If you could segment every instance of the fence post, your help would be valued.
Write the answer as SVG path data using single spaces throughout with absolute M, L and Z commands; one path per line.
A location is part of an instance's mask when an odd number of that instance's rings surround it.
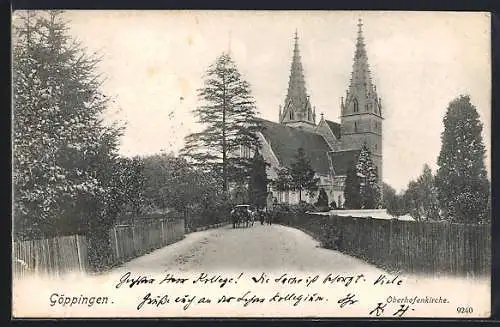
M 80 272 L 82 272 L 84 271 L 82 266 L 81 249 L 80 250 L 79 234 L 75 235 L 76 241 L 76 245 L 78 260 L 79 264 Z
M 113 228 L 113 229 L 115 241 L 116 252 L 115 253 L 117 261 L 120 258 L 119 247 L 117 232 L 117 229 L 115 225 Z
M 165 235 L 164 226 L 164 221 L 162 218 L 161 223 L 161 246 L 162 246 L 166 244 L 165 237 L 166 239 Z

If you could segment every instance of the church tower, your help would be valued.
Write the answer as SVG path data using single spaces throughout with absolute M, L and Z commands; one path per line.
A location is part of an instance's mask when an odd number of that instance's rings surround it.
M 297 31 L 295 33 L 295 40 L 288 89 L 283 107 L 280 106 L 279 113 L 279 122 L 292 127 L 305 128 L 311 128 L 315 126 L 315 113 L 312 108 L 310 102 L 306 89 L 303 68 L 299 51 Z
M 345 99 L 342 96 L 341 103 L 341 137 L 343 150 L 348 150 L 361 149 L 365 143 L 372 154 L 373 161 L 377 167 L 377 171 L 380 181 L 382 181 L 382 123 L 383 119 L 382 114 L 382 105 L 381 98 L 378 97 L 376 88 L 371 79 L 367 56 L 362 29 L 363 25 L 360 18 L 358 25 L 358 32 L 352 72 L 350 82 Z

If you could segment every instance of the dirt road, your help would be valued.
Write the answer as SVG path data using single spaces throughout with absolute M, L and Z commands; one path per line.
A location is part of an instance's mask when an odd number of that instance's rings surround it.
M 362 261 L 339 252 L 321 248 L 317 241 L 299 230 L 281 225 L 263 225 L 256 223 L 253 227 L 234 229 L 228 226 L 213 230 L 204 231 L 190 234 L 182 241 L 131 261 L 118 268 L 119 270 L 130 269 L 128 270 L 145 269 L 149 271 L 158 270 L 176 270 L 180 271 L 205 270 L 254 270 L 269 271 L 280 270 L 303 271 L 372 271 L 378 269 Z

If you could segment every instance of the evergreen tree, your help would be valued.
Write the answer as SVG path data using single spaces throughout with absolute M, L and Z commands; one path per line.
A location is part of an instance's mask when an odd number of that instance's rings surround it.
M 117 142 L 122 130 L 113 125 L 107 126 L 102 123 L 101 114 L 106 110 L 108 103 L 106 96 L 100 91 L 101 81 L 96 69 L 99 59 L 88 55 L 81 46 L 67 35 L 67 27 L 61 11 L 51 11 L 35 14 L 29 11 L 15 13 L 16 31 L 13 50 L 13 96 L 14 102 L 13 149 L 14 197 L 14 223 L 15 235 L 19 237 L 44 237 L 56 234 L 81 232 L 97 226 L 108 226 L 114 217 L 107 214 L 109 207 L 106 201 L 113 192 L 113 181 L 105 179 L 105 171 L 114 171 L 110 166 L 102 167 L 116 159 Z M 101 256 L 107 250 L 102 249 Z
M 259 208 L 263 208 L 266 206 L 267 194 L 267 186 L 268 182 L 266 170 L 266 163 L 262 155 L 257 151 L 256 151 L 253 158 L 251 167 L 250 171 L 249 194 L 251 203 L 255 205 Z
M 285 168 L 278 169 L 276 170 L 277 176 L 276 178 L 272 180 L 272 186 L 274 190 L 281 192 L 288 192 L 293 189 L 292 188 L 292 181 L 290 173 L 290 171 L 288 168 L 284 167 Z
M 299 192 L 299 202 L 302 201 L 302 192 L 307 191 L 310 195 L 317 191 L 318 189 L 319 178 L 315 178 L 315 173 L 311 166 L 310 161 L 305 155 L 303 148 L 299 148 L 297 152 L 295 162 L 291 165 L 290 170 L 291 181 L 293 189 Z
M 484 161 L 485 149 L 481 135 L 482 127 L 476 107 L 470 101 L 470 97 L 462 95 L 453 100 L 449 105 L 443 121 L 444 125 L 444 130 L 441 137 L 442 145 L 438 160 L 438 169 L 436 177 L 436 182 L 439 202 L 443 213 L 446 218 L 453 221 L 467 223 L 477 223 L 488 218 L 488 204 L 490 193 Z
M 386 183 L 382 183 L 383 199 L 383 205 L 389 214 L 393 216 L 398 217 L 404 214 L 404 210 L 402 204 L 402 199 L 397 193 L 395 189 Z
M 255 119 L 256 111 L 249 84 L 243 80 L 234 62 L 228 54 L 225 53 L 218 57 L 215 63 L 208 68 L 204 85 L 199 91 L 199 97 L 202 104 L 193 111 L 199 122 L 206 127 L 201 132 L 188 135 L 182 154 L 208 170 L 214 171 L 219 174 L 225 194 L 227 194 L 229 183 L 233 181 L 237 182 L 246 181 L 251 158 L 241 157 L 233 154 L 242 146 L 251 149 L 256 149 L 260 146 L 256 133 L 259 127 L 258 121 Z
M 329 206 L 329 201 L 328 196 L 324 188 L 320 188 L 317 203 L 316 201 L 316 206 L 320 208 L 324 208 Z
M 346 177 L 344 189 L 344 207 L 347 209 L 360 209 L 361 207 L 360 181 L 357 172 L 355 164 L 351 163 L 347 172 Z
M 380 195 L 380 188 L 378 182 L 378 178 L 376 168 L 371 158 L 371 154 L 366 145 L 364 145 L 361 150 L 356 167 L 357 174 L 360 182 L 360 186 L 361 206 L 364 209 L 373 209 L 379 207 Z
M 421 216 L 428 220 L 439 220 L 439 205 L 437 197 L 437 190 L 435 184 L 435 179 L 429 166 L 425 163 L 422 173 L 417 180 L 417 189 L 419 200 Z
M 413 180 L 409 182 L 407 189 L 404 194 L 405 207 L 407 211 L 416 221 L 420 221 L 423 219 L 422 214 L 423 216 L 419 184 Z

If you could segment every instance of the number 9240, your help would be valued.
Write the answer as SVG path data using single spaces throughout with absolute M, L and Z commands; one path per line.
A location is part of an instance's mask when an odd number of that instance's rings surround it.
M 456 308 L 457 312 L 457 313 L 462 314 L 469 314 L 473 313 L 473 308 L 471 307 L 458 307 Z

